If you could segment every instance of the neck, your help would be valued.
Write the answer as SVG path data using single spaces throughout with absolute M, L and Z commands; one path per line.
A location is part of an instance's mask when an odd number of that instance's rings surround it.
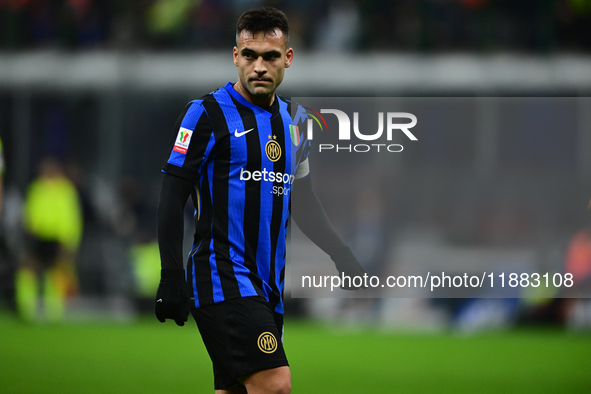
M 261 96 L 252 95 L 248 90 L 243 87 L 239 80 L 234 86 L 235 90 L 248 101 L 253 104 L 260 107 L 269 107 L 273 104 L 275 97 L 275 92 L 269 95 Z

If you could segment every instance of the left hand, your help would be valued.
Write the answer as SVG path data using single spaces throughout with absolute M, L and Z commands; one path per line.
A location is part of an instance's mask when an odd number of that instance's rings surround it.
M 340 286 L 343 290 L 358 290 L 365 287 L 363 285 L 358 287 L 353 285 L 353 278 L 357 276 L 363 278 L 367 273 L 366 269 L 361 264 L 348 246 L 345 246 L 340 248 L 330 256 L 341 276 L 345 275 L 351 278 L 351 286 L 349 286 L 344 283 Z

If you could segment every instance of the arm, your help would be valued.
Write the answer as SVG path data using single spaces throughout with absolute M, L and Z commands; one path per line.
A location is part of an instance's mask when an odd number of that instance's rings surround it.
M 313 190 L 310 174 L 304 177 L 295 181 L 292 197 L 292 217 L 304 234 L 330 256 L 334 263 L 339 273 L 351 276 L 362 276 L 368 272 L 365 269 L 359 262 L 350 249 L 342 240 L 335 231 L 331 224 L 321 203 Z
M 161 261 L 162 270 L 183 270 L 183 253 L 182 248 L 183 244 L 184 224 L 184 208 L 188 198 L 194 190 L 194 185 L 189 181 L 176 176 L 164 173 L 157 212 L 158 230 L 158 239 Z
M 202 100 L 194 100 L 189 103 L 178 119 L 174 129 L 175 138 L 171 142 L 170 155 L 163 167 L 164 173 L 157 213 L 158 225 L 158 241 L 161 260 L 161 279 L 156 298 L 156 304 L 155 309 L 157 318 L 163 323 L 167 318 L 174 319 L 177 324 L 181 326 L 187 321 L 190 308 L 190 292 L 186 280 L 183 259 L 184 208 L 189 196 L 196 191 L 195 186 L 198 182 L 199 174 L 199 168 L 206 155 L 205 151 L 212 132 L 211 124 L 202 105 Z
M 184 218 L 183 214 L 186 201 L 194 189 L 194 185 L 190 181 L 168 174 L 164 173 L 157 213 L 158 225 L 158 241 L 161 259 L 161 279 L 156 298 L 155 312 L 159 321 L 164 322 L 166 318 L 174 319 L 177 325 L 182 326 L 188 318 L 190 297 L 185 278 L 185 272 L 183 267 L 182 248 L 183 240 Z
M 320 201 L 314 191 L 312 185 L 311 176 L 307 175 L 306 177 L 296 180 L 293 190 L 292 199 L 292 216 L 295 222 L 305 235 L 326 253 L 331 255 L 341 248 L 346 247 L 345 243 L 341 239 L 332 226 Z

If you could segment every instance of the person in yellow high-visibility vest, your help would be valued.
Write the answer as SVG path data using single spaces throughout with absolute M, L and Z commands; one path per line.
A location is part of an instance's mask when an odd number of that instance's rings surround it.
M 5 165 L 2 140 L 0 138 L 0 219 L 1 217 L 2 210 L 3 204 L 3 184 L 5 169 Z
M 38 318 L 38 299 L 42 294 L 44 316 L 46 321 L 58 321 L 63 318 L 65 311 L 65 296 L 77 292 L 77 283 L 74 267 L 75 255 L 81 240 L 83 228 L 82 212 L 78 193 L 73 183 L 65 176 L 61 165 L 54 158 L 46 158 L 41 161 L 39 175 L 28 187 L 24 205 L 23 219 L 27 237 L 27 253 L 16 275 L 16 301 L 19 314 L 24 320 L 33 321 Z

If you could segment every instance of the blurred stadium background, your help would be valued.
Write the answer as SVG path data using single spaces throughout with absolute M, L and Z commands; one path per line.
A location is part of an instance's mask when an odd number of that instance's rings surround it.
M 591 0 L 412 0 L 382 1 L 131 0 L 126 2 L 89 0 L 0 0 L 0 130 L 5 158 L 0 267 L 0 364 L 0 392 L 159 392 L 164 381 L 174 380 L 177 390 L 193 390 L 190 374 L 196 374 L 196 389 L 210 390 L 209 363 L 194 327 L 179 332 L 160 325 L 150 317 L 159 264 L 155 236 L 155 211 L 160 184 L 160 170 L 177 116 L 187 102 L 237 78 L 231 58 L 236 18 L 246 9 L 269 4 L 284 10 L 291 22 L 291 42 L 297 54 L 280 90 L 283 96 L 496 97 L 577 97 L 567 127 L 536 121 L 540 108 L 525 114 L 523 130 L 510 133 L 497 122 L 475 133 L 442 133 L 427 139 L 411 153 L 381 165 L 381 171 L 366 175 L 375 163 L 351 163 L 344 157 L 313 155 L 312 166 L 325 169 L 314 178 L 315 188 L 339 230 L 357 253 L 392 269 L 419 249 L 436 261 L 444 250 L 451 260 L 469 250 L 477 258 L 493 253 L 526 256 L 536 269 L 551 267 L 564 270 L 573 254 L 585 260 L 591 274 L 591 217 L 586 209 L 591 189 Z M 434 300 L 414 299 L 372 301 L 288 299 L 287 312 L 292 333 L 294 385 L 301 392 L 426 392 L 590 392 L 591 305 L 588 300 L 519 299 L 503 300 Z M 62 161 L 82 200 L 84 233 L 76 258 L 77 287 L 70 293 L 63 325 L 23 325 L 15 319 L 15 275 L 26 250 L 21 209 L 42 157 L 50 155 Z M 379 219 L 373 224 L 384 237 L 364 239 L 355 222 L 337 214 L 356 210 Z M 147 360 L 167 362 L 166 378 Z M 337 167 L 351 175 L 347 181 L 329 175 Z M 374 193 L 357 193 L 350 184 L 362 184 Z M 336 365 L 320 354 L 338 354 Z M 116 375 L 128 367 L 134 376 Z M 114 387 L 102 382 L 115 375 Z M 302 237 L 293 229 L 296 244 Z M 456 335 L 479 332 L 477 337 Z

